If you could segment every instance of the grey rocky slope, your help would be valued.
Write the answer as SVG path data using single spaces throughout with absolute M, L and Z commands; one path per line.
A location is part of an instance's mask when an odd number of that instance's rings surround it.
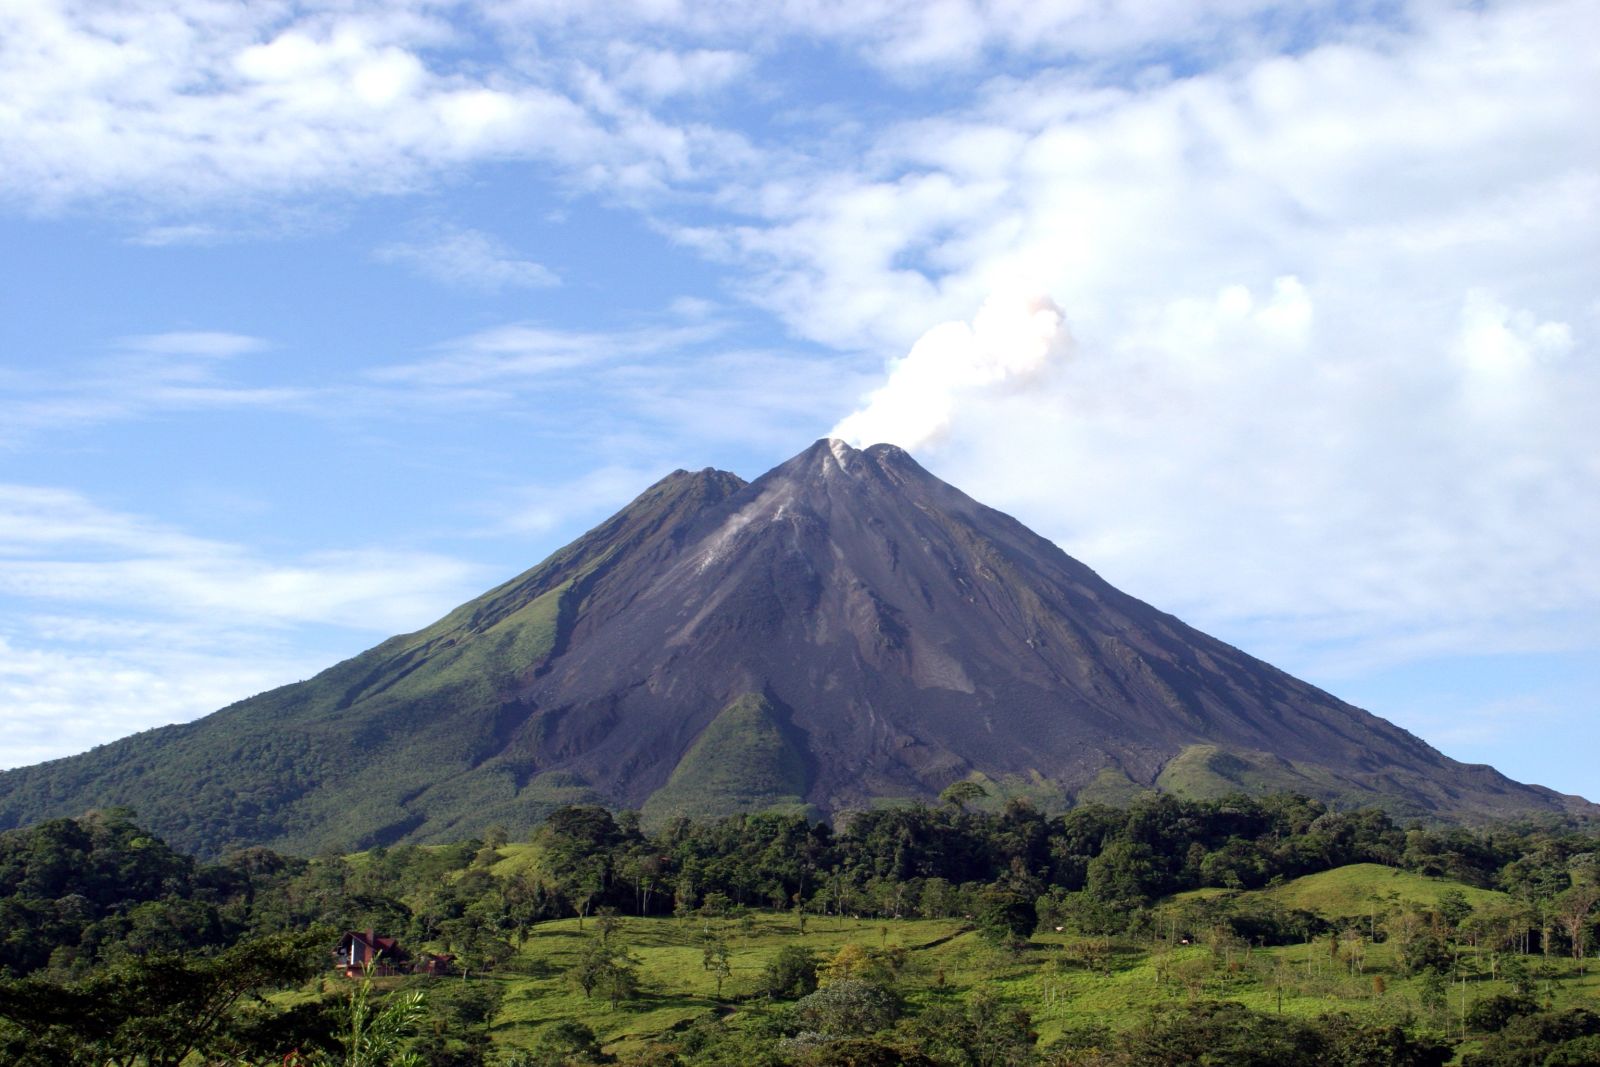
M 1597 810 L 1585 802 L 1447 758 L 1414 736 L 1119 592 L 1047 540 L 931 475 L 902 450 L 881 444 L 861 451 L 824 439 L 749 485 L 725 471 L 675 472 L 574 544 L 418 633 L 395 638 L 312 679 L 244 701 L 195 723 L 148 732 L 67 760 L 0 774 L 0 827 L 113 803 L 129 804 L 175 842 L 209 851 L 252 842 L 302 849 L 458 838 L 497 821 L 517 828 L 572 799 L 642 808 L 649 819 L 784 806 L 825 814 L 890 800 L 934 797 L 954 780 L 974 778 L 996 796 L 1023 795 L 1044 806 L 1125 797 L 1148 786 L 1193 794 L 1294 789 L 1344 805 L 1379 803 L 1398 814 L 1449 821 Z

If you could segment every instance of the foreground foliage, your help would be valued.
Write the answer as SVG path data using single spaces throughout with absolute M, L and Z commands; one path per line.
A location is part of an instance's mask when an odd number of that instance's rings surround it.
M 292 1008 L 279 1008 L 255 998 L 265 992 L 302 983 L 318 969 L 317 950 L 328 939 L 326 930 L 276 936 L 247 940 L 217 955 L 156 953 L 119 962 L 82 981 L 59 985 L 35 978 L 0 982 L 0 1018 L 11 1024 L 0 1031 L 0 1063 L 177 1067 L 193 1054 L 206 1060 L 272 1055 L 317 1035 L 323 1024 Z
M 1017 802 L 991 814 L 965 810 L 982 795 L 966 789 L 940 807 L 865 812 L 837 831 L 792 815 L 748 816 L 644 832 L 634 816 L 581 807 L 561 809 L 527 842 L 487 839 L 302 859 L 253 849 L 207 865 L 173 851 L 115 810 L 0 835 L 0 1060 L 24 1064 L 430 1064 L 935 1064 L 966 1065 L 1301 1064 L 1571 1064 L 1600 1062 L 1599 976 L 1588 972 L 1600 906 L 1600 838 L 1578 825 L 1519 826 L 1486 831 L 1403 829 L 1378 812 L 1333 813 L 1300 796 L 1192 802 L 1162 796 L 1124 810 L 1089 806 L 1050 819 Z M 455 977 L 345 980 L 327 970 L 338 931 L 367 929 L 456 958 Z

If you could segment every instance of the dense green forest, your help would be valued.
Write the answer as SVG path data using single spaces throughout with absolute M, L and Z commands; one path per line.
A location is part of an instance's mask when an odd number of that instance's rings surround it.
M 1133 1065 L 1138 1064 L 1600 1064 L 1600 978 L 1589 967 L 1600 911 L 1600 832 L 1558 821 L 1478 830 L 1404 828 L 1379 811 L 1333 812 L 1301 795 L 1200 801 L 1150 796 L 1125 809 L 1090 805 L 1048 818 L 1021 801 L 995 813 L 966 811 L 976 786 L 956 786 L 941 805 L 863 811 L 834 828 L 793 815 L 749 815 L 643 831 L 635 814 L 582 806 L 560 809 L 525 842 L 492 831 L 481 840 L 299 858 L 253 848 L 204 864 L 141 830 L 132 812 L 107 810 L 0 835 L 0 1061 L 16 1064 L 430 1064 L 733 1064 Z M 450 977 L 334 971 L 333 951 L 346 931 L 368 931 L 453 958 Z

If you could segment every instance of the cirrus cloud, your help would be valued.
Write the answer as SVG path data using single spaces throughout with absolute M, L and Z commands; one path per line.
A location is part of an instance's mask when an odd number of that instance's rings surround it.
M 109 509 L 72 490 L 0 483 L 0 596 L 10 608 L 0 626 L 0 705 L 5 706 L 8 741 L 0 766 L 12 766 L 65 755 L 136 730 L 192 719 L 252 692 L 297 680 L 327 665 L 329 644 L 354 652 L 376 635 L 415 629 L 441 614 L 485 582 L 480 568 L 430 553 L 362 549 L 318 552 L 287 560 L 272 560 L 239 545 L 203 538 L 143 517 Z M 294 636 L 319 626 L 345 635 L 308 645 Z
M 373 255 L 378 261 L 404 265 L 421 275 L 444 284 L 494 293 L 509 288 L 542 288 L 560 285 L 560 277 L 543 264 L 522 258 L 490 235 L 475 230 L 440 226 L 414 240 L 387 243 L 374 250 Z

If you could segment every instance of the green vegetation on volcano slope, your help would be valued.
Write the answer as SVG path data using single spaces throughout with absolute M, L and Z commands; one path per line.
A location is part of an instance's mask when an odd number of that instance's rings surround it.
M 1408 733 L 1129 597 L 1016 521 L 974 502 L 889 445 L 859 451 L 821 440 L 750 485 L 725 471 L 674 472 L 549 559 L 412 634 L 391 639 L 304 682 L 259 695 L 190 724 L 167 727 L 45 765 L 0 771 L 0 827 L 11 828 L 104 806 L 128 805 L 174 846 L 212 857 L 253 844 L 300 853 L 458 840 L 500 824 L 519 836 L 560 804 L 597 800 L 646 810 L 658 820 L 812 802 L 840 821 L 879 802 L 932 801 L 959 775 L 989 786 L 994 809 L 1022 797 L 1048 812 L 1108 799 L 1136 807 L 1148 785 L 1203 798 L 1288 788 L 1345 809 L 1364 803 L 1438 823 L 1524 817 L 1600 817 L 1600 807 L 1450 760 Z
M 641 812 L 647 823 L 658 825 L 679 817 L 704 819 L 773 809 L 809 813 L 803 798 L 807 787 L 804 757 L 800 746 L 791 739 L 775 707 L 761 694 L 744 694 L 720 712 L 703 731 L 673 771 L 666 784 L 649 798 Z
M 511 721 L 498 712 L 521 664 L 537 663 L 554 645 L 569 584 L 564 584 L 499 617 L 479 618 L 469 605 L 422 631 L 388 641 L 297 686 L 277 689 L 226 708 L 204 722 L 150 731 L 93 751 L 79 761 L 62 761 L 18 772 L 47 779 L 51 795 L 74 797 L 83 808 L 114 801 L 134 807 L 164 829 L 164 836 L 200 852 L 215 853 L 232 844 L 270 842 L 292 851 L 313 851 L 329 843 L 320 827 L 330 823 L 341 828 L 345 848 L 392 842 L 415 832 L 423 820 L 416 810 L 423 797 L 434 812 L 429 835 L 438 841 L 467 835 L 455 824 L 488 815 L 521 822 L 555 808 L 513 803 L 527 769 L 497 758 Z
M 536 765 L 527 752 L 537 739 L 521 735 L 530 716 L 516 694 L 566 638 L 590 586 L 624 547 L 646 539 L 739 480 L 723 484 L 714 478 L 673 476 L 660 481 L 612 519 L 532 568 L 412 634 L 394 637 L 305 681 L 253 696 L 193 723 L 150 730 L 71 758 L 0 773 L 0 827 L 15 827 L 102 807 L 130 807 L 175 846 L 211 857 L 241 846 L 262 845 L 305 854 L 399 843 L 460 840 L 496 822 L 525 831 L 560 805 L 596 799 L 583 782 Z
M 1215 745 L 1191 745 L 1169 760 L 1157 778 L 1156 785 L 1160 790 L 1182 796 L 1200 798 L 1215 798 L 1237 793 L 1297 792 L 1333 798 L 1355 806 L 1370 801 L 1371 788 L 1345 780 L 1323 768 L 1298 764 L 1269 753 L 1233 753 Z

